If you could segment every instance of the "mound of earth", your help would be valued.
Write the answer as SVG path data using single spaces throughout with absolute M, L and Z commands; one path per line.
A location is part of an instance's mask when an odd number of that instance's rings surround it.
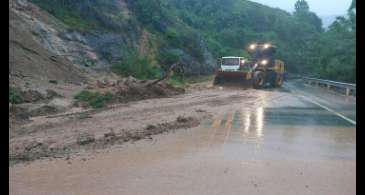
M 125 101 L 129 101 L 134 100 L 151 98 L 166 97 L 181 94 L 185 92 L 186 91 L 182 88 L 175 87 L 165 82 L 159 82 L 155 83 L 154 81 L 143 81 L 137 80 L 131 77 L 130 77 L 123 82 L 119 82 L 117 86 L 117 94 L 119 98 L 122 102 Z
M 131 76 L 130 77 L 119 80 L 110 81 L 106 79 L 102 80 L 97 80 L 95 83 L 88 86 L 87 89 L 93 90 L 101 92 L 112 92 L 115 96 L 115 102 L 125 103 L 126 102 L 139 100 L 152 98 L 156 98 L 167 97 L 182 94 L 185 92 L 185 88 L 176 87 L 168 83 L 163 80 L 162 81 L 156 80 L 139 80 Z

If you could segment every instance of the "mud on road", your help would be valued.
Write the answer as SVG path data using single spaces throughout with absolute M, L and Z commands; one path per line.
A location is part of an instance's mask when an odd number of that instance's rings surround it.
M 231 88 L 223 89 L 220 87 L 213 87 L 209 82 L 205 82 L 189 86 L 186 93 L 181 95 L 165 98 L 149 99 L 138 101 L 111 105 L 106 108 L 94 110 L 89 110 L 69 113 L 30 117 L 28 122 L 15 128 L 9 129 L 10 133 L 10 145 L 9 154 L 10 164 L 14 164 L 44 158 L 68 158 L 81 152 L 105 148 L 117 144 L 121 144 L 146 138 L 151 139 L 151 135 L 198 126 L 203 119 L 209 118 L 224 111 L 234 104 L 240 102 L 244 99 L 249 103 L 252 101 L 257 101 L 257 97 L 250 95 L 252 91 L 249 89 L 244 91 L 236 88 Z
M 80 114 L 61 115 L 32 119 L 32 131 L 11 138 L 11 147 L 34 140 L 43 144 L 31 144 L 30 151 L 42 148 L 60 148 L 64 145 L 67 151 L 60 159 L 49 158 L 28 163 L 19 163 L 9 168 L 10 188 L 11 194 L 159 194 L 293 194 L 301 195 L 320 194 L 356 194 L 356 127 L 339 116 L 304 99 L 294 89 L 305 88 L 288 82 L 283 89 L 264 89 L 260 90 L 196 85 L 188 88 L 188 93 L 168 98 L 151 99 L 125 104 L 118 104 L 106 109 Z M 331 94 L 316 89 L 312 94 L 308 88 L 306 95 L 316 101 L 321 100 L 310 96 L 319 94 L 326 99 L 331 108 L 349 117 L 356 113 L 355 102 L 352 98 Z M 338 104 L 341 99 L 342 105 L 338 108 Z M 163 133 L 169 130 L 174 132 Z

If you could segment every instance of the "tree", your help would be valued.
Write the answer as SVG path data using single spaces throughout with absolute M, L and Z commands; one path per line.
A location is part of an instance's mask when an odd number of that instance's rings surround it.
M 315 13 L 311 12 L 308 4 L 305 0 L 298 0 L 295 4 L 295 10 L 294 15 L 297 20 L 302 24 L 308 24 L 313 27 L 315 31 L 320 32 L 322 32 L 323 31 L 322 26 L 322 22 L 321 20 Z
M 356 25 L 354 8 L 351 7 L 354 5 L 351 5 L 348 11 L 348 17 L 343 16 L 337 17 L 335 21 L 330 25 L 329 30 L 321 34 L 321 35 L 317 40 L 317 45 L 315 50 L 318 51 L 317 55 L 319 58 L 319 62 L 313 70 L 319 77 L 329 79 L 347 82 L 356 82 Z
M 356 0 L 352 0 L 352 2 L 349 8 L 349 11 L 354 10 L 356 10 Z
M 309 11 L 309 7 L 308 3 L 304 0 L 298 0 L 295 4 L 295 11 L 298 12 L 307 12 Z

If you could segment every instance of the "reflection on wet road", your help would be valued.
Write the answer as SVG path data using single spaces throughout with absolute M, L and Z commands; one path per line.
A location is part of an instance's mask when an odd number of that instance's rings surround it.
M 356 130 L 354 126 L 346 121 L 320 108 L 301 108 L 293 107 L 271 108 L 258 107 L 256 108 L 244 108 L 239 110 L 235 110 L 225 116 L 214 119 L 211 124 L 206 124 L 205 128 L 209 128 L 215 132 L 213 138 L 212 145 L 217 147 L 224 144 L 225 150 L 225 154 L 238 157 L 236 150 L 243 154 L 241 159 L 306 159 L 311 160 L 318 159 L 345 159 L 354 160 L 356 150 Z M 256 153 L 252 154 L 250 144 L 255 148 Z
M 257 101 L 249 102 L 243 100 L 235 104 L 194 129 L 156 136 L 153 141 L 141 141 L 114 149 L 107 153 L 96 154 L 89 161 L 75 160 L 70 165 L 63 161 L 42 161 L 18 167 L 10 171 L 11 175 L 10 189 L 15 194 L 62 194 L 71 190 L 73 194 L 210 194 L 320 194 L 324 195 L 349 194 L 356 194 L 356 126 L 328 111 L 292 93 L 289 87 L 284 90 L 253 91 Z M 356 119 L 356 100 L 347 102 L 338 99 L 347 97 L 330 96 L 334 99 L 327 99 L 325 104 L 347 116 Z M 343 102 L 339 104 L 330 102 Z

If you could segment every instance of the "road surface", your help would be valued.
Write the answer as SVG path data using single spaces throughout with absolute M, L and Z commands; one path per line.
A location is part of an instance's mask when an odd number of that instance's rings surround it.
M 356 194 L 356 98 L 343 96 L 319 89 L 303 85 L 299 82 L 289 82 L 281 89 L 249 90 L 240 90 L 227 88 L 210 90 L 209 95 L 218 97 L 230 94 L 236 95 L 235 101 L 224 103 L 225 109 L 217 109 L 212 118 L 203 121 L 199 127 L 153 136 L 153 140 L 143 140 L 89 153 L 67 160 L 63 159 L 41 160 L 10 166 L 10 194 L 126 194 L 130 195 L 145 194 L 167 195 L 180 194 L 223 194 L 291 194 L 300 195 L 308 194 L 335 195 Z M 183 98 L 197 97 L 207 92 L 202 90 L 194 94 L 190 94 Z M 210 106 L 220 108 L 220 100 Z

